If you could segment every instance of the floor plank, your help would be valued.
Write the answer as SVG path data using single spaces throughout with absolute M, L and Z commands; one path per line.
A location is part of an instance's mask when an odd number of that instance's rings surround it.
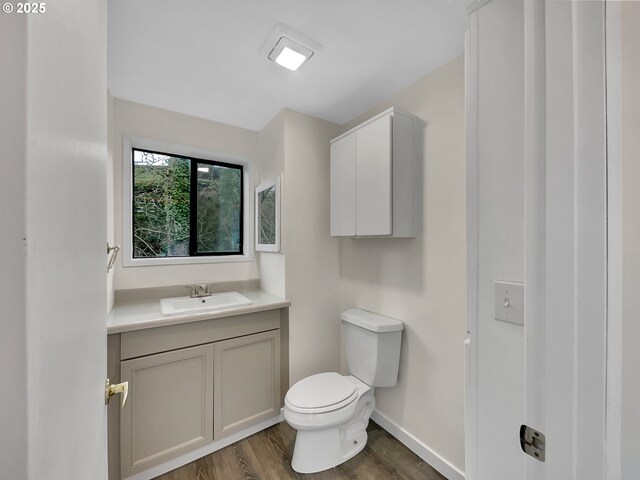
M 292 469 L 290 463 L 295 440 L 295 431 L 285 421 L 159 477 L 154 480 L 447 480 L 430 466 L 373 421 L 369 423 L 367 445 L 363 451 L 348 461 L 332 469 L 312 474 L 299 474 Z
M 270 478 L 288 480 L 299 480 L 300 477 L 291 467 L 288 454 L 288 447 L 278 429 L 269 429 L 247 439 L 249 444 L 255 453 L 256 457 L 260 459 L 261 468 L 264 474 L 264 478 Z

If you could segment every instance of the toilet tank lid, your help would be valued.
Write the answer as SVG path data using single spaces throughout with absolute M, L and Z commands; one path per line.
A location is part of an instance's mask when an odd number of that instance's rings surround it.
M 379 333 L 399 331 L 403 330 L 403 322 L 392 318 L 381 315 L 357 308 L 353 308 L 342 313 L 341 318 L 344 321 L 368 330 Z

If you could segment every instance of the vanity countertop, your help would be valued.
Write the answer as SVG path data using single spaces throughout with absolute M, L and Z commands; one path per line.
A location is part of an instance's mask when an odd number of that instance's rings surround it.
M 235 307 L 219 311 L 197 312 L 190 312 L 171 315 L 166 315 L 162 313 L 159 299 L 136 302 L 117 304 L 112 308 L 107 317 L 107 334 L 113 334 L 199 321 L 245 314 L 288 307 L 291 302 L 283 298 L 260 290 L 246 291 L 239 292 L 252 301 L 250 305 Z

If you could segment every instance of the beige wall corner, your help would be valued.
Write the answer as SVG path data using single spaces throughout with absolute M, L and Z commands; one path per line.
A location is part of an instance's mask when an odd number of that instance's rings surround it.
M 459 57 L 396 94 L 343 127 L 345 131 L 391 106 L 420 118 L 426 125 L 423 137 L 423 231 L 418 237 L 407 239 L 341 239 L 341 310 L 358 307 L 402 320 L 405 324 L 398 386 L 389 389 L 381 388 L 376 391 L 377 410 L 459 470 L 464 470 L 464 350 L 466 303 L 466 195 L 464 94 L 464 59 Z
M 340 129 L 337 125 L 303 114 L 285 110 L 283 199 L 284 211 L 282 233 L 286 255 L 286 296 L 292 303 L 289 314 L 290 368 L 291 384 L 311 374 L 338 370 L 340 361 L 340 331 L 339 308 L 340 285 L 339 240 L 330 236 L 329 225 L 329 192 L 330 140 L 339 134 Z
M 281 175 L 281 253 L 257 253 L 262 289 L 291 300 L 287 323 L 289 352 L 290 384 L 314 373 L 338 370 L 340 354 L 339 305 L 339 241 L 329 235 L 329 143 L 340 131 L 340 126 L 312 117 L 285 109 L 270 121 L 260 133 L 260 181 L 266 181 Z
M 259 133 L 259 160 L 257 184 L 267 181 L 284 174 L 284 148 L 285 110 L 283 110 L 266 125 Z M 281 252 L 256 252 L 258 267 L 262 289 L 273 294 L 285 297 L 285 257 L 284 253 L 285 245 L 281 234 Z M 281 201 L 281 226 L 284 221 L 283 203 Z M 281 193 L 281 199 L 285 196 Z

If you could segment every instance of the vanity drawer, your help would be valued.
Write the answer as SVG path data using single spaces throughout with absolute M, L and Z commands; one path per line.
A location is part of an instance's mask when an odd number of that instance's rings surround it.
M 280 310 L 270 310 L 248 314 L 194 322 L 122 333 L 120 359 L 124 360 L 201 344 L 211 343 L 222 340 L 276 329 L 280 328 Z

